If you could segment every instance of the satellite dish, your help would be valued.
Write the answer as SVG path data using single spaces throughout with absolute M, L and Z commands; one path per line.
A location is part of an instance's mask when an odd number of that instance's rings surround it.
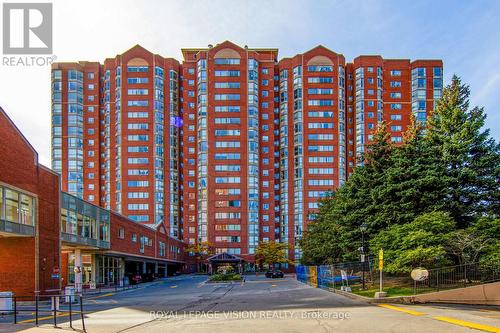
M 412 279 L 415 281 L 423 281 L 427 280 L 429 276 L 429 272 L 425 268 L 419 267 L 412 270 L 411 275 Z

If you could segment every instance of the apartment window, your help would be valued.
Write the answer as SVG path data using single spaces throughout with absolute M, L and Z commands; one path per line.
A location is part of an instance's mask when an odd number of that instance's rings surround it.
M 165 255 L 165 243 L 161 241 L 159 241 L 159 256 L 164 257 Z
M 149 204 L 128 204 L 127 208 L 129 209 L 127 210 L 148 210 L 149 208 Z
M 128 164 L 147 164 L 149 163 L 148 158 L 128 158 Z
M 131 77 L 127 79 L 128 84 L 147 84 L 148 82 L 148 78 L 132 77 Z
M 308 114 L 309 117 L 321 117 L 330 118 L 334 116 L 334 112 L 332 111 L 309 111 Z
M 333 77 L 308 77 L 308 83 L 333 83 Z
M 129 100 L 128 102 L 128 106 L 146 107 L 149 105 L 148 100 Z
M 391 76 L 401 76 L 401 71 L 399 70 L 391 70 L 390 73 Z
M 309 157 L 308 160 L 309 163 L 332 163 L 334 162 L 334 158 L 330 156 L 325 156 L 327 157 Z
M 148 95 L 148 89 L 128 89 L 128 95 Z
M 308 185 L 313 186 L 333 186 L 333 180 L 329 179 L 312 179 L 308 180 Z
M 325 123 L 320 123 L 310 122 L 312 123 L 308 123 L 308 128 L 311 129 L 332 129 L 334 128 L 334 124 L 329 122 Z
M 123 228 L 119 228 L 119 231 L 118 238 L 123 239 L 125 238 L 125 229 Z
M 128 215 L 128 219 L 129 218 L 137 222 L 148 222 L 149 220 L 149 216 L 147 215 Z
M 390 95 L 391 98 L 400 99 L 401 97 L 401 93 L 399 92 L 391 92 Z
M 224 184 L 225 183 L 240 183 L 241 181 L 240 177 L 216 177 L 216 183 Z
M 402 126 L 400 125 L 392 125 L 391 127 L 391 131 L 400 131 L 402 130 Z
M 239 136 L 240 134 L 240 130 L 215 130 L 215 136 Z
M 214 61 L 215 64 L 222 65 L 239 65 L 240 63 L 240 59 L 236 58 L 215 58 Z
M 137 234 L 135 233 L 133 233 L 131 238 L 132 242 L 137 242 Z
M 215 171 L 230 172 L 239 172 L 241 169 L 240 165 L 216 165 L 215 167 Z M 194 176 L 194 172 L 193 170 L 193 174 Z
M 402 120 L 402 115 L 400 114 L 395 114 L 391 115 L 391 120 Z
M 334 104 L 333 100 L 323 99 L 316 100 L 314 99 L 309 99 L 308 102 L 308 106 L 333 106 Z
M 145 169 L 128 169 L 128 175 L 143 176 L 147 175 L 149 174 L 149 170 Z
M 309 88 L 308 90 L 308 94 L 313 95 L 329 95 L 333 94 L 333 89 L 327 88 Z
M 239 160 L 241 157 L 240 153 L 219 153 L 215 154 L 215 160 Z
M 128 72 L 146 72 L 148 71 L 148 67 L 146 66 L 128 66 L 127 69 Z
M 402 104 L 400 103 L 391 103 L 390 106 L 391 110 L 400 110 L 402 108 Z
M 400 136 L 393 136 L 395 137 L 391 137 L 391 142 L 396 143 L 402 142 L 402 137 Z
M 232 100 L 240 100 L 240 94 L 215 94 L 215 100 L 221 101 Z
M 215 84 L 215 88 L 226 89 L 239 89 L 240 87 L 240 83 L 238 82 L 216 82 Z
M 148 129 L 148 124 L 146 123 L 130 123 L 126 125 L 129 130 L 143 130 Z
M 215 124 L 240 124 L 240 118 L 215 118 Z
M 240 107 L 238 106 L 215 106 L 215 112 L 240 112 Z
M 149 147 L 147 146 L 129 146 L 127 149 L 128 152 L 131 153 L 148 152 Z
M 148 135 L 128 135 L 128 141 L 148 141 L 149 137 Z
M 149 185 L 149 181 L 127 181 L 128 187 L 148 187 Z
M 130 192 L 126 194 L 129 199 L 145 199 L 149 198 L 149 193 L 147 192 Z
M 334 147 L 330 145 L 312 145 L 308 146 L 308 151 L 311 152 L 332 152 L 334 149 Z
M 333 72 L 333 66 L 327 65 L 318 65 L 314 66 L 308 66 L 308 72 Z
M 240 148 L 240 142 L 238 141 L 216 141 L 216 148 Z
M 308 171 L 309 174 L 312 175 L 320 175 L 329 174 L 333 174 L 334 172 L 333 168 L 309 168 Z
M 401 87 L 401 81 L 391 81 L 390 84 L 391 87 Z
M 240 75 L 240 71 L 238 70 L 216 70 L 215 72 L 215 76 L 218 77 L 239 77 Z
M 148 112 L 128 112 L 127 114 L 128 118 L 147 118 L 148 116 Z

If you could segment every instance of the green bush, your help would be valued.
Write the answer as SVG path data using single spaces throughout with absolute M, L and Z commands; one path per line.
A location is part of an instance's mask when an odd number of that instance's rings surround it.
M 210 277 L 210 281 L 218 282 L 227 281 L 240 281 L 241 279 L 241 278 L 240 274 L 234 273 L 229 273 L 227 274 L 216 274 Z

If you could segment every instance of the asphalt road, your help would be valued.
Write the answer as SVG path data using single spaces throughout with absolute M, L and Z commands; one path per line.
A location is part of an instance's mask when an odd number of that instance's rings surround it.
M 500 311 L 499 307 L 430 305 L 371 305 L 299 283 L 291 277 L 273 280 L 262 277 L 248 277 L 244 283 L 222 284 L 205 283 L 206 276 L 183 276 L 144 285 L 139 289 L 90 297 L 85 302 L 87 333 L 114 332 L 177 332 L 181 333 L 212 332 L 352 332 L 360 333 L 367 332 L 478 332 L 483 331 L 500 332 Z M 43 320 L 40 328 L 34 328 L 30 316 L 21 317 L 21 325 L 0 324 L 0 332 L 59 332 L 69 329 L 68 318 L 64 315 L 58 318 L 60 329 L 51 328 L 52 319 Z M 73 322 L 73 328 L 81 330 L 81 321 Z

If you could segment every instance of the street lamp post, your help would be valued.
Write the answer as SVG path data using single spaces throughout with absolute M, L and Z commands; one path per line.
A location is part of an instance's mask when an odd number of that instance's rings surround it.
M 362 275 L 362 289 L 365 290 L 365 259 L 366 261 L 365 254 L 365 248 L 364 237 L 364 233 L 366 229 L 366 224 L 363 223 L 360 227 L 361 235 L 362 240 L 361 238 L 362 243 L 361 247 Z

